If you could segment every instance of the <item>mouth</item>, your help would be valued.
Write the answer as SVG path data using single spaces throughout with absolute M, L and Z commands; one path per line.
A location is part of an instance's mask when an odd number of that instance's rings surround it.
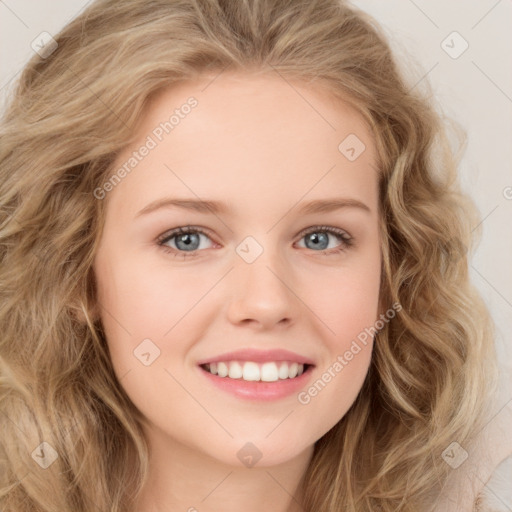
M 199 373 L 205 378 L 205 382 L 225 393 L 243 401 L 250 401 L 261 404 L 286 399 L 298 394 L 311 380 L 315 365 L 304 363 L 300 364 L 292 361 L 282 361 L 257 363 L 253 361 L 221 361 L 202 364 L 197 365 Z
M 207 363 L 199 365 L 201 369 L 210 374 L 218 377 L 241 381 L 254 382 L 262 382 L 269 383 L 288 380 L 294 380 L 311 371 L 314 365 L 305 363 L 299 363 L 292 361 L 280 361 L 259 363 L 252 361 L 222 361 L 218 362 Z

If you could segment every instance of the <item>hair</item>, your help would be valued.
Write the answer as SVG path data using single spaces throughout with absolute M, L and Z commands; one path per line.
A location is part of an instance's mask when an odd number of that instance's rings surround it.
M 15 84 L 0 125 L 0 405 L 0 506 L 3 512 L 83 511 L 127 512 L 148 478 L 148 446 L 141 427 L 142 418 L 114 374 L 101 321 L 92 317 L 97 293 L 92 265 L 104 222 L 105 201 L 98 200 L 93 193 L 112 173 L 116 155 L 134 140 L 135 129 L 153 95 L 171 85 L 212 72 L 273 73 L 323 90 L 355 107 L 371 128 L 378 154 L 379 203 L 382 255 L 381 304 L 400 303 L 401 311 L 378 332 L 368 373 L 358 396 L 343 418 L 315 444 L 312 458 L 302 481 L 305 512 L 428 511 L 447 483 L 451 469 L 442 459 L 442 453 L 453 440 L 469 450 L 490 415 L 489 399 L 498 386 L 493 323 L 487 309 L 468 277 L 468 261 L 475 244 L 479 215 L 473 201 L 461 191 L 457 178 L 459 154 L 450 143 L 447 119 L 436 109 L 424 79 L 424 93 L 407 83 L 383 30 L 369 15 L 341 0 L 96 0 L 55 37 L 57 45 L 49 55 L 33 55 Z M 38 457 L 50 464 L 45 470 L 35 462 Z

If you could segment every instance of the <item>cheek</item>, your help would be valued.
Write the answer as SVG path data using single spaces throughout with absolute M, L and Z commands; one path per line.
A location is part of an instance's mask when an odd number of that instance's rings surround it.
M 355 338 L 365 329 L 373 326 L 378 318 L 380 285 L 380 262 L 376 260 L 372 265 L 362 265 L 338 269 L 332 273 L 316 274 L 313 285 L 306 285 L 309 287 L 303 293 L 308 298 L 307 302 L 316 315 L 325 325 L 333 347 L 341 349 L 345 347 L 350 340 Z
M 102 260 L 97 272 L 98 296 L 102 320 L 114 369 L 119 378 L 128 372 L 141 367 L 146 362 L 151 362 L 151 369 L 168 367 L 172 361 L 185 357 L 189 339 L 194 339 L 197 328 L 197 316 L 207 302 L 201 300 L 212 286 L 212 276 L 208 279 L 198 273 L 174 271 L 147 263 L 134 257 L 111 254 L 109 258 Z M 147 374 L 155 375 L 154 371 Z
M 160 348 L 160 339 L 162 332 L 170 327 L 170 320 L 165 317 L 166 310 L 170 302 L 163 296 L 160 288 L 154 286 L 151 280 L 151 273 L 144 270 L 131 258 L 113 254 L 108 258 L 100 260 L 96 274 L 98 287 L 98 299 L 102 324 L 104 328 L 114 368 L 119 377 L 142 363 L 136 359 L 137 347 L 146 340 L 153 340 L 156 346 L 151 350 L 152 358 L 156 356 Z
M 113 264 L 103 267 L 98 277 L 98 297 L 105 310 L 102 316 L 107 324 L 117 323 L 133 334 L 147 336 L 150 331 L 161 336 L 189 309 L 196 303 L 203 293 L 207 283 L 201 282 L 189 273 L 177 272 L 171 275 L 164 269 L 160 270 L 138 261 L 134 258 L 112 258 Z
M 320 320 L 318 325 L 323 333 L 323 344 L 326 350 L 314 380 L 297 396 L 301 413 L 311 419 L 309 425 L 311 439 L 316 440 L 343 418 L 350 409 L 360 392 L 368 372 L 372 357 L 374 328 L 378 317 L 379 290 L 380 272 L 374 267 L 367 267 L 364 272 L 339 272 L 324 283 L 317 281 L 318 287 L 310 294 L 311 300 L 308 304 Z M 325 291 L 319 293 L 320 288 Z
M 311 417 L 321 418 L 317 424 L 311 426 L 320 436 L 326 425 L 332 427 L 344 416 L 358 396 L 367 374 L 372 355 L 374 330 L 379 316 L 380 260 L 373 258 L 371 262 L 361 261 L 361 265 L 338 269 L 332 273 L 316 279 L 314 289 L 310 288 L 307 293 L 310 298 L 308 304 L 320 322 L 326 357 L 321 363 L 315 380 L 299 395 L 298 400 Z

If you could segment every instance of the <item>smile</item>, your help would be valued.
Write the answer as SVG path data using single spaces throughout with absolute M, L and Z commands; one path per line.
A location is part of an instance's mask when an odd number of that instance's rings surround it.
M 225 361 L 227 362 L 208 363 L 201 366 L 212 374 L 233 379 L 242 379 L 246 381 L 255 381 L 274 382 L 279 380 L 292 379 L 303 374 L 308 365 L 298 363 L 289 361 L 258 363 L 250 361 Z
M 260 364 L 250 361 L 244 362 L 230 361 L 204 364 L 197 367 L 210 384 L 225 392 L 243 400 L 264 401 L 272 401 L 282 399 L 298 393 L 303 389 L 311 377 L 315 365 L 294 363 L 288 361 L 274 362 L 267 362 Z

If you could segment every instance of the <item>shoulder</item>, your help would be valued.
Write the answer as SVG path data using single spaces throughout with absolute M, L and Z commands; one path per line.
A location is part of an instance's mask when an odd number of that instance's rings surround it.
M 475 502 L 473 512 L 508 512 L 512 510 L 512 454 L 501 462 L 493 472 L 490 478 L 479 493 Z
M 464 461 L 451 472 L 444 490 L 438 498 L 436 510 L 447 512 L 512 512 L 512 399 L 511 399 L 500 409 L 479 435 L 477 440 L 473 446 L 458 448 L 464 456 Z
M 499 401 L 501 406 L 483 431 L 476 449 L 473 467 L 475 477 L 473 483 L 473 508 L 470 512 L 512 512 L 512 398 L 510 394 L 512 389 L 512 363 L 509 359 L 500 364 L 503 377 Z
M 487 433 L 476 452 L 477 456 L 476 461 L 481 463 L 474 466 L 472 487 L 474 500 L 472 512 L 512 512 L 512 400 L 510 400 L 493 420 Z

